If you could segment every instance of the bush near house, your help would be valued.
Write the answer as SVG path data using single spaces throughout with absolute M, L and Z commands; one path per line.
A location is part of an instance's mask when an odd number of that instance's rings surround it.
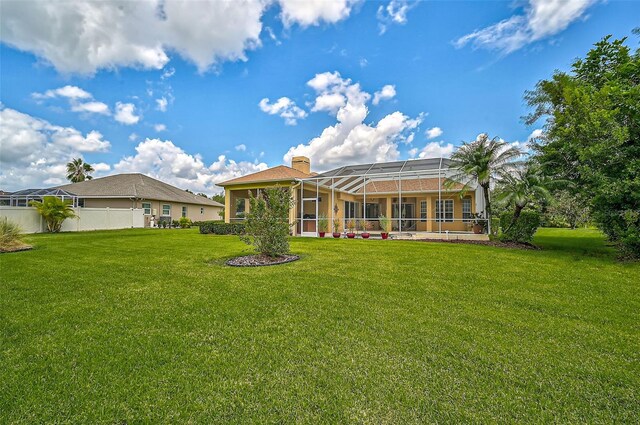
M 182 228 L 189 228 L 192 226 L 192 222 L 189 218 L 185 217 L 181 217 L 179 220 L 179 226 Z
M 205 221 L 201 222 L 197 222 L 201 234 L 231 235 L 239 235 L 244 233 L 245 227 L 245 223 L 226 223 L 222 221 Z
M 501 240 L 507 242 L 531 243 L 534 235 L 540 225 L 540 214 L 536 211 L 528 210 L 530 211 L 522 211 L 516 221 L 514 221 L 514 211 L 505 211 L 500 217 L 500 226 L 502 230 L 500 237 Z
M 288 220 L 289 210 L 293 201 L 291 192 L 288 188 L 274 187 L 259 192 L 255 197 L 250 193 L 250 208 L 246 215 L 245 233 L 240 236 L 245 243 L 253 246 L 258 253 L 271 257 L 278 257 L 289 253 L 289 243 L 288 238 L 291 226 Z

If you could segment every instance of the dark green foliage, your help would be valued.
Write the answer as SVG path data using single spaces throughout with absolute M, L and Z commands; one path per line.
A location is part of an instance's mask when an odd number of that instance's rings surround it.
M 531 243 L 534 235 L 540 225 L 540 215 L 537 211 L 525 210 L 520 212 L 519 217 L 514 220 L 514 211 L 508 211 L 503 213 L 500 218 L 500 225 L 502 229 L 500 240 L 507 242 Z
M 612 41 L 608 35 L 588 52 L 585 58 L 574 61 L 571 73 L 556 72 L 550 80 L 539 81 L 535 90 L 527 93 L 526 99 L 534 111 L 526 120 L 531 124 L 542 118 L 546 118 L 546 135 L 537 141 L 534 147 L 536 155 L 548 174 L 555 178 L 570 180 L 576 184 L 578 194 L 588 201 L 592 219 L 627 256 L 640 258 L 640 141 L 640 51 L 631 52 L 624 39 Z
M 288 220 L 290 207 L 292 202 L 291 192 L 288 188 L 274 187 L 260 191 L 256 197 L 249 191 L 250 201 L 250 208 L 246 215 L 245 233 L 240 237 L 244 242 L 255 247 L 257 252 L 273 257 L 289 253 L 289 243 L 288 239 L 291 226 Z
M 82 158 L 75 158 L 66 165 L 67 169 L 67 179 L 73 183 L 82 182 L 86 180 L 90 180 L 93 178 L 90 174 L 95 171 L 93 167 L 89 163 L 84 162 Z
M 244 222 L 230 223 L 226 223 L 223 221 L 205 221 L 199 222 L 193 224 L 194 226 L 198 225 L 200 234 L 232 235 L 240 235 L 244 233 L 245 226 Z

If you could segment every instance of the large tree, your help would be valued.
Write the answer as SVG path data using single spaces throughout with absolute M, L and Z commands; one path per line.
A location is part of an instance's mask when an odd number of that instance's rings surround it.
M 522 151 L 516 147 L 505 142 L 497 137 L 490 139 L 488 135 L 483 132 L 475 141 L 463 143 L 451 156 L 452 163 L 451 167 L 456 173 L 448 179 L 446 185 L 452 187 L 458 184 L 462 184 L 461 193 L 465 193 L 476 183 L 482 187 L 485 207 L 484 216 L 490 224 L 492 215 L 490 193 L 492 179 L 500 173 L 506 172 L 514 166 L 514 161 L 522 155 Z
M 575 60 L 570 72 L 556 71 L 550 80 L 541 80 L 525 97 L 533 111 L 527 118 L 527 123 L 532 124 L 542 118 L 546 119 L 544 136 L 534 143 L 535 154 L 547 173 L 554 177 L 570 180 L 576 184 L 579 195 L 590 200 L 589 205 L 593 219 L 611 240 L 619 245 L 628 256 L 640 257 L 640 107 L 640 49 L 633 53 L 625 44 L 626 39 L 614 40 L 607 36 L 588 52 L 585 58 Z
M 67 164 L 67 179 L 73 183 L 81 182 L 86 180 L 90 180 L 93 178 L 90 174 L 95 171 L 93 167 L 89 164 L 84 162 L 82 158 L 75 158 Z

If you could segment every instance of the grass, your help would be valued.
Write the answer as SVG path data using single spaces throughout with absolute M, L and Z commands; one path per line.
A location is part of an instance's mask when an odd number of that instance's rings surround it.
M 36 247 L 32 251 L 0 255 L 0 423 L 305 422 L 409 423 L 426 422 L 563 422 L 586 423 L 636 422 L 640 414 L 640 287 L 640 264 L 620 263 L 595 230 L 540 230 L 536 240 L 545 250 L 511 250 L 483 246 L 403 241 L 293 239 L 292 249 L 303 257 L 299 262 L 264 268 L 233 268 L 222 265 L 225 259 L 250 252 L 235 236 L 200 235 L 194 230 L 149 230 L 34 235 L 26 240 Z

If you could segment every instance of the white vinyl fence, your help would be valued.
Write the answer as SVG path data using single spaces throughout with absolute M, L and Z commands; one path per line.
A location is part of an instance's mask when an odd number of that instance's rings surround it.
M 74 218 L 65 220 L 60 231 L 78 231 L 135 228 L 144 228 L 144 210 L 140 209 L 98 208 L 73 208 L 78 218 Z M 46 223 L 33 207 L 18 207 L 0 206 L 0 219 L 5 217 L 9 220 L 19 225 L 24 233 L 37 233 L 46 231 Z

